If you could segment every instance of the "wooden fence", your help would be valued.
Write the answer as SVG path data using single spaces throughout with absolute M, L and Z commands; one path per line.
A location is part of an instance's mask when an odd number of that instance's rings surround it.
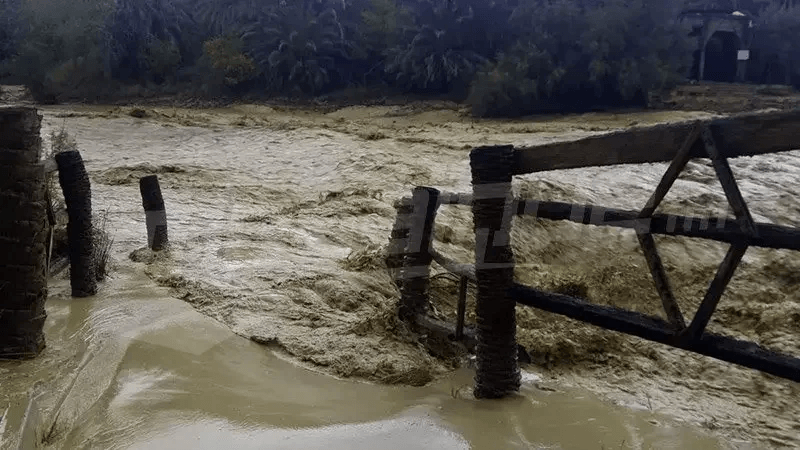
M 800 149 L 800 110 L 784 112 L 744 114 L 721 119 L 654 126 L 606 134 L 573 141 L 530 147 L 496 146 L 475 148 L 470 155 L 473 190 L 472 194 L 448 193 L 429 187 L 419 187 L 398 203 L 398 219 L 393 230 L 387 263 L 401 293 L 400 316 L 423 328 L 450 328 L 426 316 L 431 261 L 462 277 L 455 335 L 463 336 L 467 279 L 477 283 L 476 305 L 477 331 L 475 338 L 477 361 L 475 396 L 481 398 L 499 398 L 519 390 L 520 381 L 515 338 L 515 308 L 518 304 L 545 310 L 595 325 L 755 369 L 800 382 L 800 358 L 776 353 L 750 342 L 717 335 L 705 331 L 727 285 L 749 246 L 800 251 L 800 229 L 754 222 L 735 180 L 727 159 Z M 510 237 L 513 216 L 523 215 L 595 225 L 635 229 L 668 320 L 614 307 L 596 305 L 579 298 L 542 291 L 514 282 L 514 260 Z M 655 162 L 671 162 L 648 202 L 639 212 L 594 206 L 515 198 L 512 192 L 512 176 L 551 170 Z M 652 234 L 708 239 L 731 244 L 696 313 L 688 323 L 676 302 Z M 702 218 L 656 213 L 655 211 L 690 159 L 709 157 L 736 218 Z M 436 251 L 432 245 L 432 232 L 438 207 L 451 204 L 470 205 L 474 216 L 476 264 L 459 264 Z

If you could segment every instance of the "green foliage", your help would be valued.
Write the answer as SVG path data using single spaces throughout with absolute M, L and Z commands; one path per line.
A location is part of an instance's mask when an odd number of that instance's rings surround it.
M 248 24 L 258 20 L 268 12 L 270 1 L 258 0 L 197 0 L 195 8 L 195 18 L 206 34 L 213 36 L 232 34 L 241 34 Z
M 658 90 L 670 86 L 680 79 L 677 73 L 684 73 L 690 62 L 689 57 L 694 46 L 687 36 L 689 31 L 675 21 L 664 18 L 677 17 L 681 4 L 675 1 L 649 2 L 642 0 L 612 0 L 606 2 L 604 7 L 592 9 L 586 13 L 588 28 L 581 34 L 581 46 L 591 59 L 589 65 L 590 80 L 599 90 L 605 81 L 626 100 L 643 91 Z
M 14 55 L 16 46 L 20 37 L 21 26 L 19 14 L 21 5 L 19 0 L 2 0 L 0 3 L 0 63 L 10 58 Z
M 555 69 L 553 60 L 545 52 L 529 42 L 524 44 L 518 43 L 509 53 L 499 55 L 498 60 L 495 64 L 488 64 L 478 72 L 473 83 L 467 102 L 471 107 L 472 114 L 477 117 L 493 117 L 500 116 L 511 117 L 535 111 L 541 98 L 546 96 L 563 72 Z
M 140 52 L 138 56 L 139 65 L 143 68 L 150 77 L 157 81 L 162 81 L 168 79 L 174 79 L 182 58 L 180 50 L 176 44 L 170 40 L 161 40 L 154 37 L 150 37 L 147 43 L 140 48 Z
M 251 24 L 243 36 L 249 54 L 267 78 L 267 90 L 279 92 L 293 91 L 308 94 L 318 94 L 330 87 L 335 76 L 337 61 L 349 59 L 348 51 L 353 47 L 345 38 L 336 9 L 330 8 L 318 14 L 298 4 L 298 6 L 277 8 L 268 16 Z
M 572 110 L 602 105 L 641 104 L 649 91 L 665 89 L 684 79 L 695 45 L 677 19 L 679 10 L 688 3 L 683 0 L 253 0 L 0 0 L 0 62 L 15 81 L 27 84 L 39 99 L 91 98 L 102 88 L 110 89 L 124 83 L 161 83 L 157 90 L 197 88 L 233 95 L 252 90 L 278 95 L 293 94 L 318 95 L 338 89 L 369 89 L 381 84 L 403 90 L 463 98 L 467 95 L 475 115 L 514 115 L 537 111 Z M 800 15 L 795 0 L 691 0 L 691 7 L 737 9 L 758 13 L 754 52 L 785 61 L 800 61 Z M 800 77 L 800 63 L 780 73 Z
M 363 22 L 365 46 L 374 53 L 385 55 L 389 49 L 399 44 L 404 32 L 413 26 L 413 16 L 407 8 L 399 6 L 396 0 L 370 0 L 369 4 L 370 8 L 362 11 L 361 16 Z
M 777 3 L 768 7 L 761 12 L 757 20 L 757 27 L 752 44 L 752 48 L 762 55 L 761 61 L 762 65 L 761 70 L 767 79 L 758 81 L 766 82 L 774 81 L 775 75 L 770 73 L 778 69 L 784 72 L 781 81 L 791 81 L 792 76 L 800 77 L 800 42 L 798 38 L 800 34 L 800 6 L 790 6 Z M 783 61 L 775 65 L 775 61 Z
M 219 88 L 223 86 L 233 88 L 244 82 L 251 80 L 257 75 L 257 69 L 252 59 L 243 53 L 244 44 L 240 38 L 230 36 L 221 36 L 205 41 L 203 45 L 203 56 L 200 64 L 208 68 L 209 82 L 212 88 Z
M 106 5 L 92 0 L 27 0 L 20 11 L 22 23 L 21 39 L 9 66 L 10 78 L 19 83 L 27 84 L 35 98 L 42 100 L 52 100 L 59 96 L 84 96 L 103 79 L 103 48 L 101 31 L 108 13 Z
M 667 1 L 656 5 L 639 0 L 609 0 L 600 4 L 584 6 L 569 0 L 555 0 L 538 6 L 536 12 L 519 9 L 512 19 L 531 30 L 525 45 L 518 44 L 512 51 L 502 55 L 495 64 L 483 70 L 475 79 L 469 99 L 473 114 L 478 116 L 522 114 L 543 110 L 579 110 L 594 106 L 642 103 L 650 91 L 664 89 L 681 80 L 690 62 L 692 45 L 687 36 L 689 32 L 669 17 L 677 17 L 679 3 Z
M 114 0 L 112 13 L 102 31 L 106 40 L 108 64 L 115 77 L 124 80 L 139 80 L 146 77 L 147 67 L 141 65 L 146 61 L 140 56 L 150 51 L 147 47 L 155 41 L 169 41 L 184 50 L 188 47 L 183 40 L 186 36 L 193 36 L 191 30 L 195 29 L 194 21 L 189 12 L 190 3 L 179 0 Z M 155 67 L 164 68 L 158 63 Z
M 446 92 L 452 90 L 466 87 L 480 66 L 488 62 L 488 57 L 479 53 L 469 45 L 472 31 L 470 25 L 474 18 L 469 12 L 459 9 L 448 3 L 442 6 L 433 7 L 413 38 L 408 44 L 389 50 L 385 70 L 394 77 L 397 84 L 410 90 Z

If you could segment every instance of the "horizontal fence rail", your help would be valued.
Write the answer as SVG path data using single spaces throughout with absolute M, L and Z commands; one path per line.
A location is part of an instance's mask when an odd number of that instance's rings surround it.
M 509 293 L 521 304 L 564 316 L 615 331 L 632 335 L 648 340 L 668 345 L 743 366 L 760 370 L 767 373 L 795 381 L 800 382 L 800 359 L 768 350 L 752 342 L 739 340 L 706 332 L 699 338 L 688 338 L 676 332 L 670 323 L 659 318 L 635 312 L 609 306 L 596 305 L 574 297 L 552 293 L 543 292 L 524 285 L 514 284 Z
M 588 225 L 624 228 L 652 234 L 697 238 L 764 248 L 800 250 L 800 229 L 764 223 L 755 223 L 756 236 L 751 236 L 741 229 L 740 225 L 735 219 L 712 217 L 705 218 L 666 214 L 655 214 L 647 218 L 640 218 L 640 212 L 589 205 L 515 198 L 513 202 L 512 211 L 519 216 L 529 216 L 557 221 L 569 221 Z M 440 205 L 458 205 L 471 206 L 473 202 L 473 195 L 442 192 Z
M 800 382 L 800 358 L 774 352 L 755 343 L 710 333 L 706 329 L 726 288 L 749 246 L 800 251 L 800 228 L 755 222 L 737 184 L 727 158 L 788 151 L 800 148 L 800 109 L 787 112 L 745 114 L 727 118 L 646 127 L 535 147 L 492 146 L 474 148 L 470 155 L 473 193 L 441 192 L 432 188 L 416 187 L 413 198 L 401 198 L 387 263 L 401 293 L 401 307 L 413 313 L 417 324 L 427 329 L 433 326 L 425 321 L 430 265 L 433 261 L 460 279 L 456 338 L 463 336 L 467 284 L 477 287 L 475 343 L 477 358 L 475 397 L 503 397 L 519 388 L 519 370 L 516 359 L 514 304 L 532 307 L 610 329 Z M 665 312 L 666 319 L 618 308 L 593 304 L 583 299 L 542 291 L 513 281 L 515 264 L 509 238 L 513 216 L 528 216 L 551 220 L 630 229 L 636 233 Z M 645 206 L 639 211 L 514 197 L 511 187 L 512 176 L 556 169 L 672 161 Z M 705 239 L 731 244 L 694 316 L 688 322 L 674 297 L 653 234 Z M 695 217 L 655 212 L 690 159 L 709 157 L 735 217 Z M 473 211 L 476 243 L 475 264 L 460 263 L 435 250 L 431 233 L 438 208 L 444 205 L 468 206 Z
M 613 165 L 651 163 L 672 161 L 695 126 L 707 127 L 716 136 L 724 136 L 724 149 L 721 156 L 727 158 L 761 155 L 798 149 L 798 137 L 800 133 L 800 108 L 792 111 L 741 114 L 727 118 L 658 125 L 624 130 L 566 142 L 557 142 L 541 145 L 517 148 L 514 154 L 514 163 L 511 169 L 514 175 L 554 170 Z M 707 157 L 700 141 L 690 143 L 688 158 Z

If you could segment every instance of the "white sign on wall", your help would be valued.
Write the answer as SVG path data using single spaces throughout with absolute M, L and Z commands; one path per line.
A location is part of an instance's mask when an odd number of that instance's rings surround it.
M 750 55 L 750 51 L 748 50 L 739 50 L 737 59 L 740 61 L 745 61 L 749 60 Z

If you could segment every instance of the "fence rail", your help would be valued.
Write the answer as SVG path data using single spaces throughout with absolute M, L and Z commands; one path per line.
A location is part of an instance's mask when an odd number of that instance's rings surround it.
M 390 248 L 390 268 L 401 293 L 401 312 L 423 329 L 428 297 L 430 265 L 433 261 L 460 277 L 459 304 L 455 336 L 463 334 L 467 281 L 476 284 L 476 341 L 477 365 L 475 397 L 502 397 L 519 389 L 519 370 L 516 359 L 514 307 L 519 303 L 613 330 L 740 365 L 800 382 L 800 358 L 773 352 L 756 344 L 706 332 L 706 328 L 730 280 L 749 246 L 800 251 L 800 229 L 753 221 L 727 159 L 800 149 L 800 110 L 765 114 L 748 114 L 722 119 L 655 126 L 530 148 L 507 146 L 477 147 L 470 153 L 473 194 L 442 192 L 429 187 L 417 187 L 412 197 L 401 199 Z M 622 309 L 592 304 L 582 299 L 542 291 L 514 282 L 513 251 L 509 243 L 513 216 L 531 216 L 552 220 L 565 220 L 588 225 L 620 227 L 635 230 L 668 320 Z M 639 212 L 589 205 L 515 198 L 511 188 L 512 176 L 554 169 L 672 161 L 647 203 Z M 671 291 L 670 285 L 652 234 L 708 239 L 731 244 L 693 319 L 688 324 Z M 699 157 L 709 157 L 736 218 L 703 218 L 654 213 L 689 160 Z M 453 260 L 433 248 L 431 232 L 438 208 L 444 205 L 462 205 L 472 207 L 475 230 L 475 264 L 464 264 Z

